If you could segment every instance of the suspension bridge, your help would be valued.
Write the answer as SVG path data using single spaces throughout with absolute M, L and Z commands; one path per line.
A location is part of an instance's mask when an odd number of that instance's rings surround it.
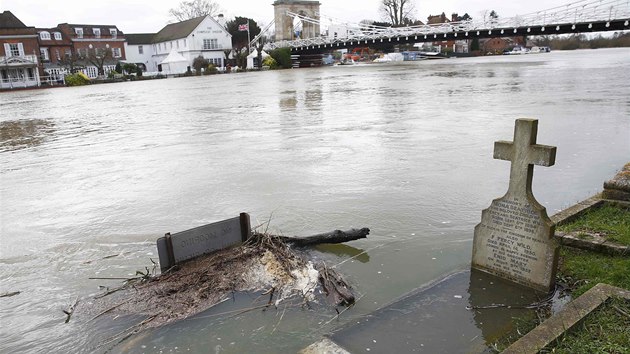
M 293 55 L 308 55 L 319 54 L 333 50 L 357 47 L 387 48 L 393 45 L 425 42 L 480 39 L 485 38 L 569 34 L 592 32 L 617 31 L 630 30 L 630 0 L 582 0 L 544 10 L 506 18 L 489 18 L 425 25 L 402 27 L 384 27 L 358 23 L 348 23 L 316 13 L 308 14 L 287 10 L 279 15 L 291 18 L 288 22 L 313 29 L 328 28 L 327 34 L 314 33 L 306 38 L 291 38 L 298 28 L 290 27 L 291 34 L 278 35 L 279 12 L 276 10 L 276 18 L 268 25 L 252 40 L 251 45 L 255 47 L 276 23 L 276 37 L 282 39 L 264 44 L 264 49 L 268 51 L 279 48 L 290 48 Z M 309 1 L 298 1 L 298 3 L 306 3 Z

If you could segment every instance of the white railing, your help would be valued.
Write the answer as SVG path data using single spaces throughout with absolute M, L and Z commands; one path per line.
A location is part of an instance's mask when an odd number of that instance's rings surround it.
M 0 65 L 5 66 L 22 66 L 26 63 L 8 63 L 8 60 L 12 58 L 17 58 L 23 60 L 21 61 L 26 61 L 30 62 L 34 65 L 38 65 L 38 56 L 34 55 L 25 55 L 21 56 L 0 56 Z
M 630 18 L 630 0 L 581 0 L 564 5 L 523 15 L 506 18 L 492 18 L 488 15 L 481 19 L 475 19 L 467 21 L 404 27 L 383 27 L 370 25 L 345 23 L 336 19 L 326 18 L 330 24 L 343 29 L 342 36 L 332 37 L 319 37 L 269 43 L 264 48 L 268 50 L 285 47 L 300 47 L 333 44 L 339 42 L 375 40 L 383 41 L 393 37 L 432 36 L 436 39 L 440 35 L 456 32 L 471 32 L 475 31 L 524 27 L 582 23 L 601 21 L 623 20 Z M 290 12 L 286 15 L 297 18 L 304 22 L 322 25 L 320 20 L 310 18 Z

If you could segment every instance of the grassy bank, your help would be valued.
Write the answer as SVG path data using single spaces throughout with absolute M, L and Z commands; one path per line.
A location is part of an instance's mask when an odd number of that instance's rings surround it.
M 609 353 L 630 353 L 630 301 L 622 298 L 612 298 L 604 304 L 585 317 L 582 321 L 575 326 L 562 337 L 542 350 L 541 353 L 576 354 Z
M 588 315 L 588 316 L 540 353 L 630 353 L 630 302 L 623 299 L 612 299 Z M 626 255 L 610 255 L 563 246 L 560 250 L 560 257 L 557 275 L 557 282 L 572 298 L 576 298 L 597 284 L 604 283 L 630 290 L 630 257 Z M 610 242 L 630 246 L 630 209 L 616 205 L 606 204 L 604 206 L 590 210 L 570 223 L 557 227 L 558 231 L 574 234 L 583 239 L 598 237 Z M 515 327 L 520 329 L 515 333 L 511 333 L 498 343 L 496 350 L 503 350 L 547 318 L 551 312 L 546 308 L 539 308 L 538 318 L 522 318 L 513 320 Z

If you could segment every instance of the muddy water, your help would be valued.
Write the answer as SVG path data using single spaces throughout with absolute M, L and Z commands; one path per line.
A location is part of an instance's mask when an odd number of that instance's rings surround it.
M 355 307 L 336 319 L 331 311 L 290 308 L 228 316 L 205 315 L 135 336 L 112 349 L 116 352 L 294 352 L 336 326 L 371 311 L 418 286 L 469 263 L 473 227 L 479 221 L 481 210 L 506 191 L 509 163 L 491 159 L 494 140 L 511 140 L 516 117 L 539 118 L 538 143 L 558 146 L 557 164 L 552 168 L 535 167 L 534 194 L 551 213 L 593 194 L 630 158 L 630 49 L 615 49 L 406 63 L 399 65 L 364 65 L 175 79 L 35 91 L 0 93 L 0 293 L 20 291 L 19 295 L 0 299 L 0 352 L 94 352 L 107 337 L 141 320 L 133 317 L 91 321 L 79 315 L 67 325 L 62 311 L 78 298 L 101 292 L 100 286 L 117 286 L 115 281 L 89 280 L 90 277 L 125 277 L 152 265 L 150 258 L 156 259 L 155 240 L 164 233 L 178 231 L 248 211 L 262 222 L 271 219 L 272 229 L 287 235 L 313 234 L 338 228 L 371 227 L 370 238 L 343 246 L 321 248 L 312 255 L 338 265 L 362 297 Z M 213 310 L 218 313 L 249 305 L 252 300 L 240 297 Z

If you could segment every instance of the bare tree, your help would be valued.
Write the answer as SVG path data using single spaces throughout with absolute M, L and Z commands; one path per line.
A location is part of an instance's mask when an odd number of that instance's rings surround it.
M 380 9 L 383 14 L 385 19 L 389 21 L 394 27 L 403 25 L 406 23 L 410 22 L 411 15 L 415 8 L 413 0 L 382 0 L 381 3 L 381 9 Z
M 73 50 L 65 55 L 59 62 L 59 65 L 64 68 L 70 73 L 74 73 L 79 71 L 85 68 L 85 64 L 82 57 Z
M 169 9 L 169 13 L 175 20 L 179 22 L 187 20 L 198 17 L 210 15 L 210 16 L 214 16 L 218 14 L 220 10 L 220 5 L 212 0 L 192 0 L 190 1 L 183 1 L 179 3 L 178 7 Z
M 110 48 L 106 47 L 107 48 L 91 48 L 89 49 L 86 57 L 84 58 L 86 62 L 96 67 L 98 71 L 99 76 L 105 76 L 104 66 L 114 64 L 113 52 Z

